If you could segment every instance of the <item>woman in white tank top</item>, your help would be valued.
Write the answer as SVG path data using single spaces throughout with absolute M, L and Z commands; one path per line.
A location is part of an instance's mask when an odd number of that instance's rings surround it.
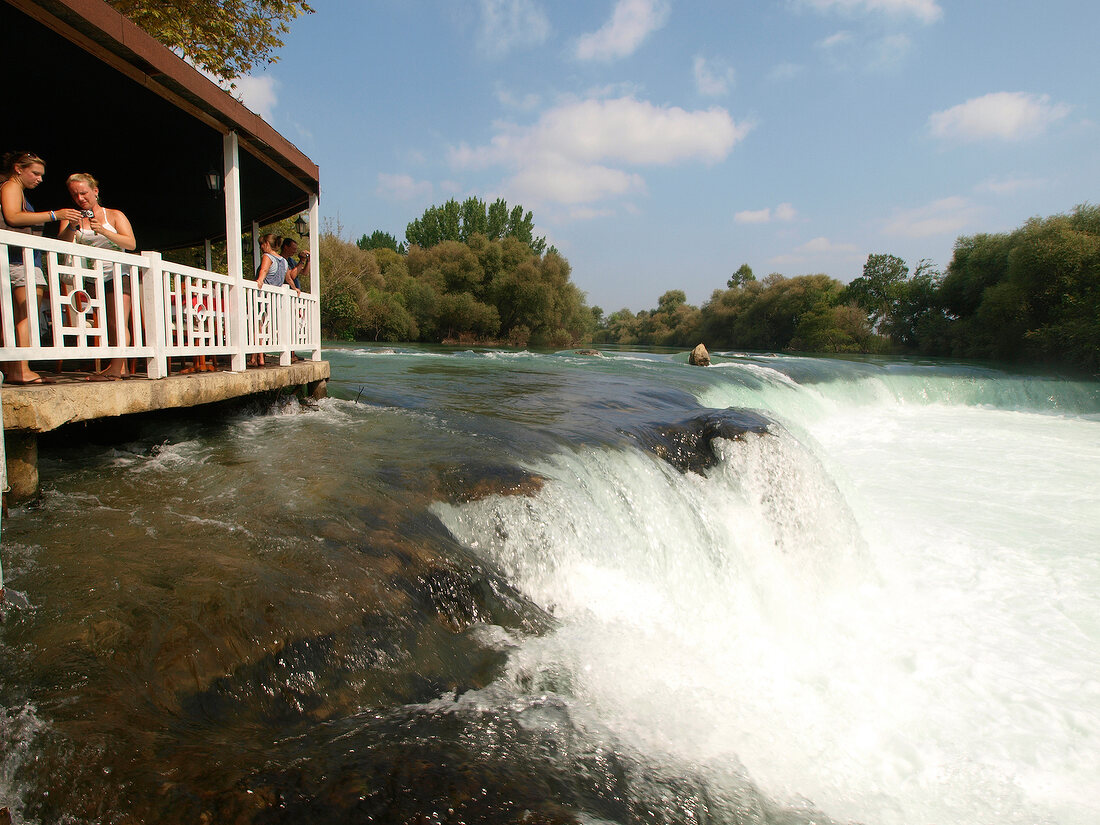
M 75 173 L 68 178 L 67 185 L 72 198 L 82 213 L 77 222 L 64 221 L 59 232 L 59 239 L 102 249 L 129 251 L 136 249 L 136 240 L 130 223 L 121 210 L 104 208 L 99 202 L 99 189 L 97 180 L 88 173 Z M 104 279 L 108 288 L 108 304 L 107 319 L 109 338 L 116 346 L 119 339 L 118 332 L 115 328 L 115 317 L 112 292 L 121 288 L 124 317 L 129 318 L 131 307 L 129 285 L 124 277 L 121 287 L 113 283 L 113 267 L 110 276 Z M 88 376 L 88 380 L 113 380 L 130 377 L 125 359 L 113 359 L 103 371 Z M 125 346 L 130 344 L 129 320 L 125 331 Z

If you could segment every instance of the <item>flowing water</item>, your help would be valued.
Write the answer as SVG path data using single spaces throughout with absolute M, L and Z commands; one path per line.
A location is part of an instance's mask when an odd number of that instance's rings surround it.
M 2 554 L 7 585 L 28 603 L 2 608 L 0 676 L 0 799 L 17 822 L 818 823 L 945 825 L 1091 825 L 1100 820 L 1100 394 L 1097 383 L 1013 374 L 975 365 L 724 353 L 707 369 L 689 367 L 682 353 L 575 354 L 351 347 L 326 349 L 333 371 L 329 398 L 309 407 L 290 400 L 61 432 L 41 444 L 42 497 L 5 518 Z

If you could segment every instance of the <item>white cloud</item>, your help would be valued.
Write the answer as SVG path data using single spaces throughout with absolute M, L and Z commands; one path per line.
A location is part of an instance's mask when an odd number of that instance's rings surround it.
M 695 56 L 693 63 L 693 71 L 697 89 L 700 94 L 710 96 L 719 96 L 727 94 L 735 79 L 735 71 L 722 61 L 707 61 L 703 56 Z
M 820 48 L 830 50 L 851 43 L 853 38 L 851 33 L 847 31 L 839 31 L 821 40 L 818 44 Z
M 802 72 L 803 68 L 800 64 L 791 63 L 787 62 L 778 64 L 771 69 L 767 76 L 769 80 L 776 81 L 783 81 L 792 79 Z
M 823 236 L 819 236 L 801 245 L 797 251 L 805 253 L 813 253 L 817 254 L 826 253 L 849 253 L 856 252 L 858 248 L 854 244 L 846 243 L 837 243 Z
M 751 130 L 752 124 L 737 124 L 724 109 L 713 107 L 705 110 L 687 111 L 678 107 L 660 106 L 628 97 L 608 100 L 591 99 L 563 104 L 544 113 L 536 123 L 527 127 L 504 123 L 495 124 L 497 132 L 488 145 L 473 147 L 462 145 L 450 149 L 450 162 L 460 168 L 486 168 L 499 165 L 513 170 L 512 185 L 523 190 L 523 196 L 563 203 L 581 203 L 643 190 L 644 182 L 640 175 L 623 167 L 662 165 L 688 161 L 716 162 L 725 158 L 735 145 Z
M 1047 180 L 1040 178 L 1009 178 L 1007 179 L 991 179 L 978 184 L 974 190 L 978 192 L 986 192 L 998 195 L 1012 195 L 1025 190 L 1041 188 L 1047 184 Z
M 897 211 L 883 226 L 884 234 L 910 238 L 922 238 L 945 235 L 957 235 L 968 226 L 972 225 L 978 216 L 978 208 L 964 197 L 952 196 L 935 201 L 927 205 L 907 210 Z
M 259 77 L 243 76 L 238 78 L 234 81 L 231 93 L 246 106 L 253 111 L 261 115 L 269 124 L 272 120 L 273 114 L 278 102 L 278 93 L 279 83 L 272 75 L 264 75 Z
M 973 141 L 989 139 L 1020 140 L 1040 134 L 1052 123 L 1068 115 L 1070 108 L 1067 104 L 1052 104 L 1048 95 L 1035 95 L 1022 92 L 998 92 L 975 98 L 930 116 L 928 123 L 931 134 L 939 138 Z
M 861 257 L 861 249 L 854 244 L 833 241 L 826 237 L 820 236 L 803 243 L 791 252 L 776 255 L 766 261 L 770 267 L 822 268 L 824 259 L 834 266 L 844 265 Z
M 906 34 L 896 34 L 884 37 L 871 45 L 870 64 L 869 68 L 876 70 L 890 69 L 899 65 L 912 51 L 912 41 Z
M 758 210 L 746 210 L 735 213 L 734 218 L 735 223 L 750 224 L 758 224 L 769 223 L 773 221 L 788 222 L 795 219 L 797 212 L 790 203 L 782 203 L 773 210 L 769 207 Z
M 212 82 L 220 87 L 252 111 L 260 115 L 266 122 L 271 123 L 274 111 L 278 103 L 278 89 L 281 84 L 271 75 L 266 74 L 260 77 L 240 76 L 231 81 L 218 77 L 184 57 L 185 61 Z
M 735 213 L 734 217 L 734 221 L 738 223 L 757 224 L 770 222 L 771 216 L 771 212 L 770 208 L 765 208 L 760 210 L 746 210 Z
M 498 83 L 495 90 L 495 94 L 497 99 L 503 106 L 524 111 L 529 111 L 538 107 L 541 103 L 541 99 L 537 94 L 531 93 L 520 96 Z
M 589 207 L 578 207 L 570 210 L 567 214 L 568 220 L 581 221 L 591 220 L 606 217 L 610 217 L 614 215 L 614 210 L 608 209 L 600 209 Z
M 482 53 L 490 57 L 501 57 L 516 48 L 536 46 L 545 42 L 550 33 L 549 21 L 543 9 L 532 0 L 481 0 L 481 28 L 478 35 L 478 44 Z
M 557 165 L 530 165 L 519 169 L 509 182 L 509 188 L 523 197 L 563 204 L 580 204 L 593 202 L 604 198 L 644 192 L 645 188 L 644 180 L 639 174 L 611 168 L 601 165 L 586 165 L 563 162 Z
M 798 214 L 791 204 L 786 202 L 778 205 L 775 210 L 775 216 L 776 220 L 786 222 L 793 221 Z
M 822 51 L 833 66 L 840 69 L 859 67 L 865 71 L 877 73 L 896 69 L 911 54 L 913 47 L 911 39 L 905 34 L 893 34 L 874 39 L 870 39 L 843 29 L 819 41 L 816 46 Z
M 578 41 L 575 52 L 578 59 L 607 61 L 628 56 L 638 48 L 649 34 L 663 26 L 668 16 L 668 5 L 662 0 L 618 0 L 611 17 L 598 31 L 584 35 Z
M 405 174 L 393 174 L 379 173 L 376 193 L 381 196 L 400 201 L 421 200 L 430 200 L 434 189 L 430 181 L 418 181 Z
M 821 11 L 838 11 L 851 14 L 860 13 L 882 13 L 899 17 L 914 17 L 922 23 L 932 23 L 938 21 L 944 13 L 937 0 L 804 0 L 805 4 Z

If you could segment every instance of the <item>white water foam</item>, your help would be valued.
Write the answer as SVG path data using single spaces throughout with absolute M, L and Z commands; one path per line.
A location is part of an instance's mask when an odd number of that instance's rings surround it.
M 20 770 L 32 757 L 31 750 L 35 741 L 47 726 L 37 717 L 36 708 L 29 704 L 16 708 L 0 708 L 0 736 L 4 740 L 3 757 L 0 761 L 0 807 L 8 807 L 14 822 L 20 822 L 28 789 L 19 777 Z
M 1100 818 L 1100 527 L 1100 445 L 1095 422 L 977 408 L 852 403 L 778 380 L 764 391 L 788 396 L 785 408 L 802 440 L 783 432 L 719 444 L 723 462 L 707 477 L 684 475 L 641 453 L 586 450 L 531 468 L 550 480 L 535 498 L 497 498 L 436 510 L 453 535 L 501 565 L 520 589 L 556 614 L 562 625 L 547 637 L 528 640 L 510 658 L 513 683 L 564 692 L 626 742 L 688 768 L 744 775 L 782 803 L 807 799 L 831 817 L 886 824 L 1086 825 Z

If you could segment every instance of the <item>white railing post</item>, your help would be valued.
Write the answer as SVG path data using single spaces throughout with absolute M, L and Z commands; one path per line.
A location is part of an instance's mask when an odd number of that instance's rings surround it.
M 161 255 L 156 252 L 142 252 L 148 261 L 145 277 L 141 279 L 141 296 L 146 324 L 145 332 L 147 345 L 152 348 L 152 354 L 145 360 L 149 379 L 167 377 L 168 367 L 166 321 L 163 261 Z
M 37 271 L 34 265 L 34 254 L 31 248 L 24 247 L 23 252 L 25 279 L 25 287 L 27 322 L 29 326 L 29 347 L 34 348 L 40 347 L 40 315 L 37 288 Z
M 280 293 L 278 297 L 278 324 L 279 362 L 280 366 L 290 365 L 294 330 L 291 322 L 292 312 L 292 300 L 293 290 L 289 285 L 283 284 L 280 288 Z
M 50 306 L 49 313 L 51 319 L 63 319 L 64 310 L 62 307 L 60 277 L 58 270 L 58 253 L 50 252 L 45 254 L 45 273 L 47 281 L 47 300 Z M 52 346 L 57 347 L 64 347 L 63 325 L 55 321 L 52 325 Z
M 12 298 L 13 292 L 10 282 L 9 247 L 5 244 L 0 246 L 0 293 L 3 297 L 3 312 L 0 321 L 0 343 L 6 347 L 14 346 L 16 341 L 13 314 L 14 299 Z

